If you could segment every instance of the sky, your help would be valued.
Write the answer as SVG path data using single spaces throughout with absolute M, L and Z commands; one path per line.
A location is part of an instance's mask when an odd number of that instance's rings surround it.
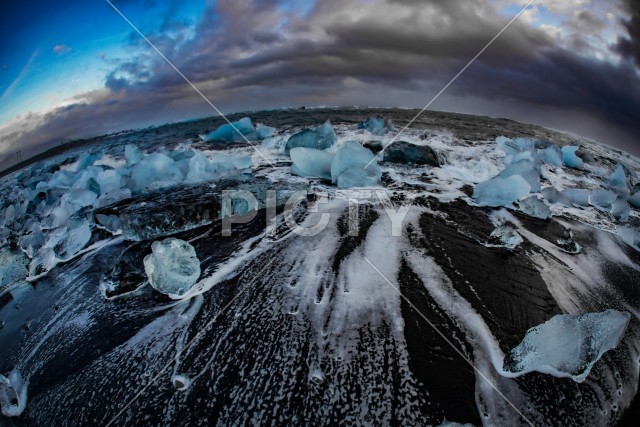
M 112 0 L 114 5 L 224 113 L 303 106 L 368 106 L 421 108 L 527 4 L 528 0 L 138 0 Z M 19 149 L 24 159 L 64 141 L 122 130 L 215 115 L 210 106 L 179 76 L 105 0 L 71 0 L 56 2 L 35 0 L 30 2 L 3 2 L 0 6 L 0 170 L 14 163 Z M 431 109 L 509 118 L 573 132 L 640 155 L 640 2 L 632 0 L 537 0 L 433 104 Z

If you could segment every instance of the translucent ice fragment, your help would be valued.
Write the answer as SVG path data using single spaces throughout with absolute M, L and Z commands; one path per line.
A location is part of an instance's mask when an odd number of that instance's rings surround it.
M 9 417 L 15 417 L 20 416 L 26 407 L 27 399 L 27 393 L 28 383 L 24 382 L 19 372 L 15 370 L 10 373 L 8 378 L 3 375 L 0 375 L 0 407 L 3 415 Z
M 477 205 L 498 207 L 499 206 L 511 206 L 513 202 L 517 201 L 530 193 L 531 187 L 529 183 L 520 175 L 515 175 L 504 178 L 502 177 L 496 177 L 478 184 L 474 190 L 473 197 Z
M 297 147 L 290 150 L 290 156 L 295 167 L 292 171 L 298 175 L 306 177 L 312 177 L 326 179 L 331 179 L 331 166 L 335 156 L 331 153 L 311 148 Z
M 381 171 L 376 161 L 372 152 L 355 141 L 348 141 L 340 146 L 331 165 L 331 176 L 332 182 L 336 183 L 339 188 L 364 187 L 378 185 L 381 177 Z
M 138 163 L 144 159 L 144 153 L 136 146 L 131 144 L 125 145 L 125 158 L 126 162 L 129 167 L 133 166 Z
M 285 145 L 285 154 L 289 154 L 291 149 L 297 147 L 303 147 L 324 150 L 334 145 L 337 139 L 337 136 L 330 122 L 328 121 L 316 128 L 307 128 L 291 136 L 287 141 Z
M 152 244 L 152 253 L 144 258 L 144 265 L 147 276 L 152 287 L 162 293 L 167 295 L 171 298 L 178 299 L 192 288 L 198 279 L 201 273 L 200 262 L 197 257 L 194 247 L 185 241 L 174 238 L 170 238 L 162 241 L 157 241 Z
M 576 169 L 584 169 L 584 163 L 582 159 L 576 155 L 576 151 L 580 148 L 577 146 L 562 146 L 563 160 L 564 164 L 568 167 Z
M 518 205 L 521 211 L 525 214 L 531 217 L 541 219 L 549 219 L 552 215 L 550 210 L 546 204 L 536 196 L 532 196 L 519 201 Z

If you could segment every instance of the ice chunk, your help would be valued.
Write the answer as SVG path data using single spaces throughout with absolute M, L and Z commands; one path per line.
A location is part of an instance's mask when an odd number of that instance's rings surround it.
M 608 210 L 611 208 L 617 197 L 616 194 L 608 190 L 596 189 L 591 192 L 590 197 L 590 204 L 597 207 Z
M 95 217 L 97 222 L 103 227 L 107 230 L 115 234 L 122 232 L 122 222 L 118 216 L 112 215 L 97 214 Z
M 134 166 L 132 171 L 131 178 L 133 182 L 133 191 L 142 191 L 150 187 L 157 182 L 162 182 L 169 183 L 182 181 L 184 176 L 180 168 L 176 166 L 175 161 L 165 154 L 159 153 L 153 153 Z
M 152 254 L 148 255 L 144 258 L 144 267 L 149 281 L 153 288 L 173 299 L 178 299 L 188 291 L 196 282 L 201 274 L 200 263 L 196 255 L 194 247 L 185 241 L 174 238 L 170 238 L 162 241 L 157 241 L 152 244 Z
M 372 152 L 355 141 L 347 141 L 338 148 L 334 159 L 331 165 L 331 176 L 332 182 L 337 184 L 338 188 L 365 187 L 378 185 L 381 177 L 381 171 Z
M 569 199 L 573 205 L 580 206 L 589 206 L 589 199 L 591 192 L 585 189 L 567 189 L 562 191 L 562 195 Z
M 210 163 L 208 158 L 201 153 L 197 152 L 189 161 L 189 171 L 187 174 L 187 180 L 193 181 L 197 181 L 206 179 L 211 175 L 206 171 L 209 167 Z
M 640 251 L 640 230 L 636 229 L 632 227 L 618 227 L 618 233 L 624 242 L 631 246 L 636 250 Z
M 574 240 L 573 236 L 573 232 L 569 229 L 565 229 L 564 234 L 562 238 L 557 240 L 557 246 L 564 252 L 571 254 L 578 254 L 581 250 L 581 246 Z
M 3 415 L 9 417 L 15 417 L 20 416 L 26 407 L 27 399 L 27 393 L 28 383 L 24 382 L 19 372 L 15 370 L 10 373 L 8 378 L 0 374 L 0 407 Z
M 9 223 L 15 220 L 16 216 L 16 211 L 15 206 L 11 203 L 6 209 L 4 214 L 6 223 Z
M 539 151 L 539 157 L 543 162 L 552 166 L 561 167 L 563 164 L 563 154 L 561 150 L 555 145 L 551 145 L 551 146 Z
M 509 164 L 498 176 L 502 178 L 506 178 L 511 176 L 518 175 L 525 179 L 530 184 L 530 191 L 535 192 L 540 191 L 540 175 L 534 162 L 530 160 L 523 159 L 515 161 Z
M 502 136 L 495 139 L 499 148 L 503 151 L 508 155 L 513 156 L 517 155 L 522 152 L 531 151 L 534 149 L 535 145 L 534 141 L 526 138 L 520 138 L 512 139 Z
M 51 233 L 47 242 L 48 246 L 53 248 L 58 258 L 62 260 L 66 260 L 71 258 L 83 249 L 91 239 L 92 234 L 89 222 L 85 220 L 74 221 L 67 227 L 60 229 L 58 229 Z M 59 233 L 60 237 L 56 234 Z
M 375 135 L 379 136 L 394 131 L 394 127 L 391 120 L 386 121 L 380 116 L 376 117 L 371 117 L 358 124 L 358 129 L 363 129 Z
M 98 152 L 96 153 L 85 153 L 80 156 L 75 164 L 70 167 L 71 172 L 77 172 L 81 171 L 94 164 L 95 162 L 103 157 L 103 153 Z
M 133 166 L 138 163 L 144 159 L 144 155 L 140 149 L 136 146 L 131 144 L 125 145 L 125 158 L 126 162 L 129 167 Z
M 285 145 L 285 154 L 289 155 L 291 148 L 300 147 L 312 148 L 320 150 L 324 150 L 334 145 L 337 139 L 337 137 L 330 121 L 328 121 L 316 128 L 307 128 L 291 136 L 287 141 Z
M 403 141 L 397 141 L 386 147 L 384 154 L 384 161 L 394 163 L 439 166 L 440 164 L 437 154 L 430 146 L 420 146 Z
M 550 210 L 545 203 L 536 196 L 531 196 L 518 202 L 518 206 L 523 213 L 531 217 L 545 220 L 551 218 L 552 215 Z
M 576 169 L 584 169 L 584 163 L 582 159 L 576 155 L 576 151 L 580 148 L 577 146 L 562 146 L 563 160 L 564 164 L 568 167 Z
M 573 206 L 572 205 L 572 200 L 563 193 L 552 187 L 546 187 L 541 190 L 541 192 L 545 200 L 552 204 L 559 203 L 569 207 Z
M 504 247 L 512 250 L 519 246 L 523 241 L 523 239 L 517 231 L 513 228 L 506 225 L 502 225 L 493 230 L 489 238 L 489 242 L 487 246 L 494 247 Z
M 28 272 L 26 266 L 28 262 L 24 254 L 19 251 L 12 252 L 5 248 L 1 248 L 0 251 L 0 288 L 5 285 L 9 284 L 16 280 L 25 278 Z
M 630 313 L 613 310 L 607 310 L 600 313 L 590 313 L 578 316 L 572 315 L 557 315 L 543 324 L 528 330 L 522 342 L 505 357 L 503 369 L 507 372 L 521 375 L 529 372 L 536 371 L 559 377 L 568 377 L 577 382 L 584 382 L 593 366 L 605 352 L 616 347 L 619 343 L 631 318 Z
M 289 152 L 295 168 L 291 169 L 295 174 L 306 177 L 312 177 L 326 179 L 331 179 L 331 166 L 335 156 L 333 154 L 323 151 L 310 148 L 296 147 Z
M 609 180 L 609 189 L 619 195 L 626 197 L 629 195 L 630 191 L 628 185 L 628 181 L 624 169 L 622 165 L 618 164 L 614 172 L 610 175 Z
M 511 206 L 513 202 L 517 201 L 530 193 L 531 187 L 529 183 L 520 175 L 513 175 L 505 178 L 501 177 L 495 177 L 489 180 L 477 184 L 474 190 L 473 197 L 476 203 L 481 206 L 490 206 L 494 207 L 503 206 Z
M 611 213 L 615 219 L 620 221 L 624 221 L 628 220 L 630 213 L 630 206 L 624 198 L 618 197 L 612 205 L 611 209 Z
M 640 209 L 640 191 L 638 192 L 637 192 L 628 198 L 628 200 L 629 204 L 635 208 L 636 208 Z
M 225 124 L 220 126 L 214 131 L 204 136 L 203 139 L 207 141 L 240 142 L 246 140 L 245 139 L 250 141 L 258 139 L 263 139 L 272 136 L 276 129 L 262 125 L 258 125 L 258 130 L 256 130 L 249 117 L 245 117 L 230 124 Z

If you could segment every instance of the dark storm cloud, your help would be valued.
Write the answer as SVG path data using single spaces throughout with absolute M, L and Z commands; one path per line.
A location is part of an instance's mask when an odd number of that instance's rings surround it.
M 624 21 L 624 25 L 628 32 L 628 36 L 620 37 L 616 46 L 617 51 L 626 57 L 634 60 L 637 65 L 640 66 L 640 3 L 636 0 L 626 0 L 625 3 L 630 13 L 630 19 Z
M 213 2 L 189 32 L 177 30 L 166 33 L 149 34 L 150 39 L 217 105 L 248 109 L 292 105 L 305 99 L 331 105 L 355 103 L 348 95 L 361 86 L 374 97 L 376 92 L 410 90 L 415 94 L 411 106 L 428 101 L 429 91 L 420 96 L 425 87 L 441 87 L 503 27 L 508 19 L 498 13 L 493 3 L 486 0 L 450 1 L 391 0 L 372 2 L 333 0 L 318 1 L 304 17 L 269 0 L 237 0 Z M 637 72 L 628 61 L 614 63 L 583 55 L 589 45 L 580 36 L 595 32 L 603 20 L 588 11 L 581 11 L 571 23 L 573 34 L 572 47 L 567 47 L 544 31 L 521 21 L 516 21 L 448 91 L 460 98 L 515 101 L 541 108 L 559 108 L 591 114 L 630 133 L 640 131 L 640 91 Z M 43 145 L 52 140 L 131 126 L 145 117 L 168 117 L 168 110 L 204 104 L 176 73 L 134 35 L 140 50 L 139 57 L 119 63 L 108 75 L 105 82 L 107 90 L 68 111 L 58 110 L 37 118 L 38 126 L 26 130 L 18 128 L 4 140 Z M 626 26 L 629 33 L 613 49 L 638 60 L 638 4 L 628 3 L 633 12 Z M 402 104 L 388 97 L 370 103 Z M 582 42 L 586 48 L 574 50 Z M 88 123 L 100 123 L 92 128 Z

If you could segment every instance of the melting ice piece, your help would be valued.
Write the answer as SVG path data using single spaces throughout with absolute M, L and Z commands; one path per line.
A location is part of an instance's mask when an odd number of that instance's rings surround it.
M 563 160 L 564 164 L 568 167 L 576 169 L 584 169 L 584 163 L 582 159 L 576 155 L 576 151 L 580 148 L 577 146 L 562 146 Z
M 404 141 L 397 141 L 386 147 L 384 154 L 384 161 L 394 163 L 439 166 L 440 164 L 437 154 L 430 146 L 420 146 Z
M 394 131 L 394 127 L 391 120 L 386 121 L 380 116 L 376 117 L 371 117 L 358 124 L 358 129 L 363 129 L 375 135 L 379 136 Z
M 552 215 L 550 210 L 545 203 L 536 196 L 532 196 L 519 201 L 518 205 L 521 211 L 525 214 L 531 217 L 545 220 L 551 218 Z
M 630 207 L 626 200 L 622 197 L 618 197 L 612 205 L 611 209 L 611 213 L 615 219 L 620 221 L 624 221 L 628 220 L 630 213 Z
M 161 241 L 157 241 L 152 244 L 152 254 L 148 255 L 144 258 L 144 267 L 149 281 L 153 288 L 173 299 L 178 299 L 188 291 L 189 291 L 199 278 L 201 273 L 200 262 L 197 257 L 194 247 L 187 242 L 176 238 L 171 238 Z
M 565 229 L 564 234 L 562 238 L 557 240 L 557 246 L 564 252 L 571 254 L 578 254 L 581 250 L 581 246 L 574 240 L 572 231 L 569 229 Z
M 563 155 L 561 150 L 555 145 L 551 145 L 551 146 L 539 151 L 540 158 L 543 162 L 552 166 L 561 167 L 563 163 Z
M 593 366 L 606 351 L 616 347 L 619 343 L 630 320 L 630 314 L 610 309 L 600 313 L 590 313 L 578 316 L 572 315 L 557 315 L 543 324 L 528 330 L 522 342 L 505 357 L 503 370 L 518 376 L 529 372 L 536 371 L 559 377 L 568 377 L 577 382 L 584 382 Z
M 285 154 L 289 154 L 291 150 L 296 147 L 301 147 L 312 148 L 320 150 L 324 150 L 334 145 L 337 139 L 335 132 L 329 120 L 317 128 L 307 128 L 291 136 L 287 141 L 285 145 Z
M 636 208 L 640 209 L 640 191 L 633 194 L 633 195 L 628 198 L 628 203 L 635 208 Z
M 251 140 L 256 139 L 257 135 L 256 131 L 249 117 L 245 117 L 231 124 L 224 124 L 220 126 L 215 130 L 203 137 L 205 141 L 239 142 L 245 139 Z
M 150 187 L 157 182 L 176 182 L 184 180 L 184 175 L 173 159 L 166 155 L 161 153 L 152 153 L 133 167 L 131 175 L 134 191 L 142 191 Z
M 372 152 L 355 141 L 348 141 L 340 146 L 331 165 L 331 176 L 332 182 L 336 183 L 339 188 L 365 187 L 378 185 L 381 177 L 381 171 Z
M 552 187 L 547 187 L 540 190 L 545 200 L 552 204 L 559 203 L 564 205 L 570 207 L 572 206 L 572 202 L 570 198 L 565 195 L 564 193 L 559 191 Z
M 19 372 L 15 370 L 10 373 L 8 378 L 0 374 L 0 407 L 3 415 L 9 417 L 15 417 L 20 416 L 26 407 L 27 399 L 27 391 L 28 383 L 24 382 Z
M 618 227 L 618 233 L 622 240 L 629 245 L 640 252 L 640 230 L 632 227 Z
M 504 247 L 512 250 L 519 246 L 523 241 L 523 239 L 519 233 L 513 228 L 506 225 L 502 225 L 494 229 L 490 236 L 488 246 L 499 247 Z
M 512 203 L 522 198 L 530 193 L 531 187 L 529 183 L 520 175 L 514 175 L 504 178 L 499 176 L 480 183 L 474 189 L 473 197 L 476 203 L 481 206 L 490 206 L 494 207 L 503 206 L 507 207 L 512 205 Z
M 540 176 L 535 163 L 531 160 L 522 159 L 522 160 L 513 161 L 497 176 L 505 178 L 516 175 L 518 175 L 525 179 L 530 184 L 530 191 L 535 192 L 540 191 Z
M 597 207 L 604 209 L 610 209 L 617 198 L 616 194 L 608 190 L 596 189 L 591 192 L 590 197 L 590 204 Z
M 130 167 L 138 163 L 144 159 L 144 155 L 140 149 L 136 146 L 131 144 L 125 145 L 125 159 L 128 167 Z
M 591 192 L 585 189 L 567 189 L 562 191 L 562 195 L 569 199 L 573 205 L 582 206 L 589 206 L 589 199 Z
M 534 150 L 535 145 L 534 141 L 526 138 L 520 138 L 512 139 L 502 136 L 495 139 L 499 148 L 503 151 L 508 155 L 514 156 L 520 153 Z
M 303 177 L 311 177 L 327 179 L 331 179 L 331 166 L 335 156 L 331 153 L 310 148 L 297 147 L 290 150 L 290 156 L 293 162 L 292 172 Z
M 622 165 L 618 164 L 614 172 L 610 175 L 609 180 L 609 189 L 617 194 L 625 197 L 629 195 L 630 191 L 628 185 L 627 177 L 626 177 L 624 169 Z

